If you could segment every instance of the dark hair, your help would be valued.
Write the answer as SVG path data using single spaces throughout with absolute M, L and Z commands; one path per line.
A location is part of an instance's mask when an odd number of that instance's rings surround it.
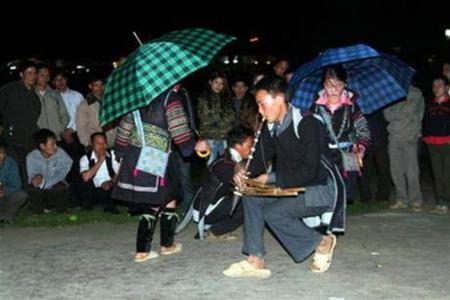
M 212 73 L 211 73 L 208 79 L 208 85 L 210 92 L 211 90 L 210 81 L 214 81 L 217 78 L 222 78 L 224 82 L 224 87 L 222 92 L 220 93 L 228 97 L 230 94 L 229 83 L 226 74 L 225 74 L 221 72 L 214 72 Z
M 7 148 L 7 144 L 5 139 L 1 137 L 0 138 L 0 149 L 5 149 Z
M 64 69 L 58 68 L 59 69 L 55 69 L 55 71 L 53 73 L 53 79 L 57 77 L 58 76 L 60 76 L 66 79 L 68 79 L 68 77 L 67 73 Z
M 38 71 L 42 69 L 48 69 L 50 73 L 51 69 L 50 65 L 44 63 L 40 63 L 36 65 L 37 72 Z
M 448 78 L 442 75 L 437 75 L 439 76 L 435 76 L 433 79 L 433 81 L 440 80 L 442 80 L 443 81 L 445 85 L 449 85 L 449 81 Z
M 92 134 L 91 133 L 90 139 L 92 144 L 93 144 L 95 137 L 100 136 L 104 137 L 105 141 L 107 140 L 106 134 L 103 132 L 96 132 Z
M 341 81 L 346 83 L 347 81 L 347 73 L 343 66 L 340 64 L 334 64 L 336 65 L 331 65 L 325 68 L 324 71 L 322 79 L 322 82 L 324 82 L 326 78 L 335 78 Z
M 34 62 L 30 60 L 25 60 L 21 61 L 17 68 L 20 74 L 21 73 L 22 73 L 29 68 L 31 68 L 32 67 L 37 69 L 36 66 L 35 62 Z
M 40 129 L 33 134 L 33 139 L 38 150 L 39 149 L 40 151 L 40 146 L 41 144 L 45 144 L 49 141 L 48 140 L 52 138 L 56 140 L 56 136 L 54 132 L 48 129 Z
M 272 76 L 268 77 L 265 77 L 258 82 L 255 86 L 255 92 L 259 90 L 264 90 L 271 94 L 276 94 L 280 93 L 285 94 L 287 93 L 287 84 L 285 80 L 284 79 L 277 76 Z
M 95 82 L 100 81 L 105 82 L 104 76 L 102 76 L 99 74 L 91 74 L 88 78 L 88 84 L 93 84 Z
M 289 65 L 289 60 L 285 57 L 280 57 L 276 59 L 272 65 L 275 66 L 280 63 L 284 61 L 286 61 Z
M 228 132 L 227 137 L 227 141 L 228 147 L 232 148 L 234 145 L 239 144 L 243 144 L 248 137 L 252 137 L 254 136 L 254 132 L 250 129 L 247 127 L 242 125 L 238 125 L 233 128 Z

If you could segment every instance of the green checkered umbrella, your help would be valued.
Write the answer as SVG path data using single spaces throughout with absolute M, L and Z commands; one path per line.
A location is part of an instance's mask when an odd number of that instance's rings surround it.
M 105 93 L 100 114 L 100 118 L 102 125 L 138 108 L 145 106 L 175 84 L 195 71 L 208 65 L 216 54 L 227 44 L 234 40 L 235 38 L 209 30 L 198 28 L 170 32 L 141 46 L 127 58 L 123 65 L 114 70 L 107 81 Z

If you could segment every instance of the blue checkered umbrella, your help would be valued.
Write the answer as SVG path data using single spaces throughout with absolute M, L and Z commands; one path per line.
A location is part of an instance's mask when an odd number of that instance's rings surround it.
M 320 90 L 323 89 L 322 78 L 325 67 L 336 64 L 342 64 L 347 72 L 347 80 L 348 88 L 357 94 L 357 102 L 364 114 L 369 114 L 397 100 L 406 96 L 411 80 L 416 71 L 395 57 L 376 50 L 364 44 L 359 44 L 354 46 L 339 48 L 329 49 L 320 54 L 316 58 L 297 69 L 289 84 L 289 92 L 291 96 L 290 100 L 292 104 L 303 110 L 308 110 L 317 97 Z

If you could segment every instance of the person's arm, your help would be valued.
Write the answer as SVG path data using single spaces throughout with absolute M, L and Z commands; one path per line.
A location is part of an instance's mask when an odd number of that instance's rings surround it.
M 67 126 L 69 123 L 69 116 L 66 106 L 62 97 L 59 92 L 55 92 L 55 96 L 58 104 L 58 114 L 60 122 L 63 126 L 65 128 L 67 128 Z
M 172 94 L 167 104 L 166 109 L 166 117 L 170 134 L 173 142 L 177 147 L 182 155 L 182 156 L 187 157 L 191 156 L 194 152 L 195 142 L 191 128 L 189 126 L 189 122 L 179 95 L 175 94 Z
M 71 168 L 73 161 L 68 155 L 62 148 L 58 148 L 56 153 L 54 155 L 58 155 L 60 159 L 57 160 L 57 165 L 53 166 L 53 170 L 49 174 L 48 178 L 45 178 L 46 180 L 44 188 L 50 188 L 54 186 L 56 184 L 62 181 L 64 181 Z
M 88 182 L 89 181 L 94 177 L 104 161 L 105 161 L 105 158 L 99 158 L 95 164 L 91 167 L 89 167 L 89 158 L 85 154 L 80 160 L 80 174 L 84 182 Z
M 133 116 L 130 112 L 129 114 L 128 114 L 121 118 L 120 122 L 117 128 L 117 131 L 115 139 L 115 153 L 119 158 L 123 157 L 127 147 L 129 138 L 130 135 L 135 126 Z
M 76 127 L 80 143 L 86 147 L 89 146 L 90 137 L 89 130 L 88 125 L 89 127 L 88 121 L 87 104 L 86 102 L 82 102 L 78 107 L 76 113 Z
M 354 128 L 356 135 L 356 145 L 357 151 L 363 155 L 365 151 L 368 147 L 370 139 L 370 131 L 367 120 L 362 113 L 358 106 L 356 106 L 354 112 L 352 116 L 353 120 Z

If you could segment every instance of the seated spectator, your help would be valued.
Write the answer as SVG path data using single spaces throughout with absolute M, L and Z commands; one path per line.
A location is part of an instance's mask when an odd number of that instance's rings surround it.
M 203 229 L 208 228 L 208 239 L 213 240 L 219 239 L 224 240 L 235 239 L 235 236 L 228 234 L 237 229 L 243 222 L 243 215 L 242 206 L 238 206 L 231 217 L 230 214 L 232 205 L 233 191 L 232 181 L 235 165 L 248 158 L 254 141 L 253 131 L 241 125 L 233 128 L 228 134 L 227 141 L 229 147 L 225 150 L 224 154 L 215 160 L 211 165 L 203 182 L 200 193 L 194 202 L 194 210 L 199 211 L 200 217 L 204 217 L 204 220 L 194 220 L 200 223 L 199 230 L 199 237 L 203 238 Z M 202 224 L 206 224 L 206 228 L 202 228 Z
M 117 176 L 120 166 L 113 150 L 107 150 L 107 139 L 105 133 L 101 132 L 97 132 L 91 135 L 91 140 L 92 150 L 88 151 L 80 160 L 80 172 L 82 179 L 82 207 L 85 209 L 92 209 L 92 208 L 96 202 L 102 204 L 104 207 L 104 211 L 115 214 L 119 213 L 111 196 L 112 189 L 117 181 Z
M 33 214 L 41 214 L 48 209 L 55 208 L 57 212 L 67 212 L 69 197 L 69 187 L 65 180 L 66 176 L 71 168 L 72 164 L 72 160 L 63 149 L 59 148 L 56 143 L 56 137 L 54 133 L 47 129 L 41 129 L 32 135 L 35 141 L 37 148 L 28 154 L 26 160 L 27 173 L 30 186 L 28 192 L 31 210 Z
M 27 195 L 22 189 L 22 183 L 17 164 L 14 159 L 6 154 L 6 144 L 4 140 L 0 138 L 0 222 L 12 222 L 20 209 L 26 201 Z

